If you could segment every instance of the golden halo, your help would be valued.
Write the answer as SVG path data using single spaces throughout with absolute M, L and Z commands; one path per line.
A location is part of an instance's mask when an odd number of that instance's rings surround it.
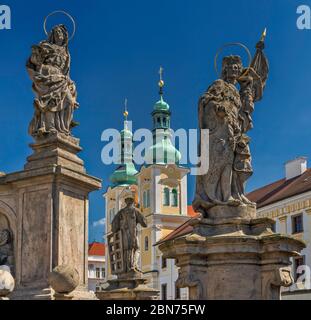
M 232 43 L 228 43 L 222 46 L 217 52 L 214 59 L 214 67 L 217 75 L 220 79 L 221 76 L 218 70 L 217 63 L 218 58 L 220 54 L 223 50 L 224 48 L 232 46 L 238 46 L 243 48 L 246 52 L 248 56 L 248 66 L 247 70 L 250 67 L 251 63 L 251 54 L 248 48 L 243 44 L 238 42 L 234 42 Z
M 46 25 L 48 18 L 55 14 L 60 13 L 66 15 L 71 21 L 73 25 L 73 30 L 72 34 L 69 38 L 68 41 L 69 41 L 74 37 L 76 30 L 76 24 L 72 16 L 66 12 L 61 10 L 56 10 L 58 11 L 54 11 L 47 16 L 46 17 L 44 20 L 44 24 L 43 26 L 45 34 L 48 36 L 48 33 L 46 29 Z

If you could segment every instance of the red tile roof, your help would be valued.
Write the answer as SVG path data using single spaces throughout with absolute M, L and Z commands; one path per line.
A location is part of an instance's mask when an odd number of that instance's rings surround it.
M 308 168 L 303 174 L 288 180 L 284 178 L 262 187 L 251 192 L 247 195 L 248 199 L 252 201 L 257 203 L 257 209 L 268 205 L 305 192 L 311 191 L 311 168 Z
M 105 245 L 104 243 L 96 242 L 92 242 L 94 243 L 90 243 L 89 246 L 88 255 L 91 256 L 105 256 Z
M 192 206 L 193 205 L 189 205 L 188 207 L 187 205 L 187 215 L 191 217 L 193 217 L 197 216 L 197 214 L 194 210 Z

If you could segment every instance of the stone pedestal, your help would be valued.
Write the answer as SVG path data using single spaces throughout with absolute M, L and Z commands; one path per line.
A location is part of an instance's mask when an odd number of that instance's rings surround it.
M 246 300 L 255 299 L 260 300 L 264 299 L 273 300 L 280 299 L 280 286 L 290 286 L 293 280 L 290 269 L 290 257 L 298 256 L 300 251 L 305 247 L 304 243 L 288 236 L 277 234 L 272 231 L 273 220 L 264 218 L 260 219 L 255 219 L 255 209 L 246 207 L 239 212 L 232 208 L 217 206 L 208 214 L 206 219 L 201 218 L 192 220 L 193 231 L 189 234 L 172 239 L 160 244 L 159 247 L 163 254 L 164 258 L 174 258 L 179 269 L 179 276 L 177 282 L 178 287 L 189 287 L 190 299 L 219 299 Z M 228 210 L 226 215 L 225 208 Z M 233 212 L 237 213 L 235 217 Z
M 118 279 L 108 281 L 108 287 L 103 291 L 97 292 L 96 295 L 99 300 L 159 300 L 159 291 L 154 289 L 147 286 L 147 279 L 137 278 L 135 279 L 122 279 L 118 280 Z
M 14 238 L 15 270 L 16 290 L 12 295 L 12 299 L 52 299 L 52 294 L 48 282 L 48 277 L 51 271 L 58 265 L 70 265 L 78 270 L 80 281 L 79 286 L 73 294 L 86 299 L 90 297 L 87 287 L 88 282 L 87 269 L 88 229 L 88 196 L 90 192 L 101 188 L 101 181 L 85 173 L 83 162 L 76 154 L 81 150 L 78 139 L 58 133 L 39 139 L 30 146 L 34 152 L 28 159 L 23 171 L 6 175 L 0 179 L 0 191 L 4 192 L 3 201 L 10 201 L 11 213 L 8 209 L 7 217 L 11 223 Z

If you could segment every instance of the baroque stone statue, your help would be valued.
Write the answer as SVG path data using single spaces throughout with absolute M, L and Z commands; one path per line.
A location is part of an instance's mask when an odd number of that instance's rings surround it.
M 122 255 L 121 259 L 123 260 L 123 268 L 118 268 L 112 271 L 113 274 L 127 274 L 133 272 L 135 273 L 140 271 L 138 265 L 138 258 L 137 254 L 139 249 L 138 230 L 138 223 L 143 227 L 147 227 L 147 223 L 145 217 L 135 208 L 133 195 L 131 191 L 126 194 L 125 199 L 126 207 L 122 209 L 117 213 L 112 222 L 112 232 L 115 239 L 119 237 L 117 235 L 118 233 L 121 237 Z
M 36 97 L 34 101 L 34 115 L 29 127 L 29 132 L 32 136 L 36 137 L 51 133 L 62 133 L 70 136 L 71 130 L 76 124 L 73 120 L 73 115 L 74 111 L 79 105 L 77 102 L 77 93 L 75 84 L 70 77 L 70 56 L 68 48 L 68 31 L 64 25 L 57 25 L 50 32 L 47 39 L 32 47 L 32 53 L 26 64 L 26 68 L 33 83 L 33 87 Z
M 254 110 L 254 104 L 262 98 L 264 89 L 268 74 L 268 62 L 263 52 L 264 46 L 264 35 L 256 45 L 257 51 L 249 67 L 243 68 L 241 56 L 227 56 L 223 58 L 221 77 L 213 83 L 199 100 L 199 129 L 209 129 L 209 169 L 206 174 L 197 176 L 196 185 L 196 193 L 193 206 L 196 211 L 202 213 L 206 217 L 207 211 L 216 206 L 235 207 L 256 207 L 245 195 L 245 183 L 252 174 L 251 155 L 249 145 L 250 139 L 246 133 L 253 127 L 252 114 Z

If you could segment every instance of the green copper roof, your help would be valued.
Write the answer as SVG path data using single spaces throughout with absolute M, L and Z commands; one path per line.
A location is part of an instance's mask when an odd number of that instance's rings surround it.
M 161 97 L 159 101 L 154 105 L 154 110 L 157 111 L 169 111 L 170 107 L 169 107 L 168 103 L 166 103 L 163 99 L 162 94 Z
M 137 179 L 135 175 L 138 173 L 133 163 L 126 163 L 119 166 L 110 177 L 110 181 L 112 182 L 114 186 L 121 185 L 128 185 L 137 184 Z
M 172 144 L 170 139 L 168 138 L 167 138 L 162 140 L 151 146 L 147 152 L 146 151 L 145 161 L 149 164 L 153 163 L 154 164 L 169 164 L 175 163 L 177 164 L 181 159 L 181 154 Z
M 147 164 L 167 164 L 178 163 L 181 159 L 181 154 L 173 145 L 171 141 L 170 122 L 170 118 L 171 114 L 169 105 L 163 99 L 162 93 L 163 94 L 162 90 L 160 90 L 160 99 L 155 105 L 152 113 L 154 126 L 153 127 L 153 136 L 154 142 L 152 146 L 148 149 L 145 156 L 145 160 Z
M 127 118 L 124 122 L 124 127 L 120 134 L 121 138 L 119 142 L 120 142 L 121 151 L 120 158 L 121 165 L 119 165 L 110 177 L 110 181 L 112 182 L 114 186 L 136 184 L 137 182 L 136 174 L 138 173 L 132 160 L 132 145 L 130 144 L 133 138 L 133 135 L 131 131 L 128 127 L 128 123 Z M 126 115 L 127 116 L 128 112 Z
M 124 129 L 120 132 L 121 138 L 126 138 L 130 139 L 134 136 L 133 135 L 131 131 L 127 129 Z
M 124 122 L 124 126 L 123 130 L 120 132 L 121 138 L 121 139 L 123 138 L 128 139 L 132 139 L 133 135 L 131 131 L 130 129 L 129 131 L 127 117 L 126 120 Z

